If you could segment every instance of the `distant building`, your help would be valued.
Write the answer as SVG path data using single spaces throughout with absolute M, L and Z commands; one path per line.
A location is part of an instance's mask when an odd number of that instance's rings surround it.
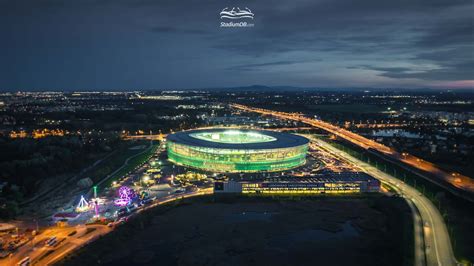
M 285 126 L 286 122 L 276 119 L 272 118 L 268 118 L 256 117 L 255 118 L 243 116 L 238 116 L 234 115 L 232 116 L 226 116 L 210 117 L 206 120 L 211 124 L 216 125 L 223 125 L 228 126 L 235 125 L 244 126 L 242 125 L 253 126 Z
M 253 193 L 258 194 L 279 194 L 302 193 L 313 194 L 336 193 L 378 192 L 380 189 L 380 181 L 365 173 L 359 172 L 345 172 L 341 173 L 333 173 L 302 178 L 288 177 L 274 178 L 257 181 L 239 181 L 215 182 L 214 193 L 240 193 L 249 194 Z

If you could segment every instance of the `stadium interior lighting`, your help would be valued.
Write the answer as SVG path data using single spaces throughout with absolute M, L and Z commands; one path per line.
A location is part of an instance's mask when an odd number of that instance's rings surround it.
M 303 165 L 306 161 L 306 155 L 309 141 L 305 138 L 297 135 L 283 133 L 271 131 L 255 130 L 205 129 L 207 130 L 196 130 L 179 132 L 167 136 L 167 145 L 168 159 L 172 162 L 179 165 L 215 172 L 256 172 L 283 171 Z

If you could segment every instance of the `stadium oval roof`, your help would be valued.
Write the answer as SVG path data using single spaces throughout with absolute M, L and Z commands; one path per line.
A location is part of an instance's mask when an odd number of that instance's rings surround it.
M 307 138 L 297 135 L 273 131 L 263 130 L 234 129 L 230 128 L 215 128 L 213 129 L 206 129 L 183 131 L 168 135 L 166 139 L 169 141 L 180 144 L 190 146 L 221 149 L 275 149 L 296 147 L 308 144 L 309 140 Z M 230 131 L 235 132 L 237 131 L 243 134 L 255 134 L 264 135 L 262 141 L 245 142 L 239 143 L 234 143 L 212 140 L 211 139 L 207 140 L 203 137 L 195 137 L 201 134 L 210 133 L 208 134 L 217 133 L 225 133 Z

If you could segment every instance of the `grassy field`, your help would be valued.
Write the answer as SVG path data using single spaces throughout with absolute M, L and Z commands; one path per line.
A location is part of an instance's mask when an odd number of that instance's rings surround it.
M 132 156 L 144 151 L 145 147 L 142 149 L 129 149 L 132 147 L 140 145 L 147 145 L 149 142 L 140 142 L 136 143 L 127 143 L 127 145 L 124 145 L 117 150 L 109 157 L 104 160 L 95 167 L 83 174 L 84 177 L 90 177 L 94 183 L 99 181 L 105 176 L 106 176 L 124 164 L 127 159 Z
M 455 255 L 460 262 L 469 263 L 474 262 L 474 242 L 471 240 L 474 239 L 474 232 L 471 228 L 474 223 L 474 204 L 463 199 L 459 198 L 452 194 L 422 178 L 411 173 L 395 165 L 389 163 L 377 157 L 376 157 L 346 143 L 336 142 L 324 137 L 324 140 L 337 148 L 346 152 L 359 159 L 371 164 L 381 170 L 399 179 L 416 188 L 437 206 L 446 222 L 451 239 Z
M 412 265 L 413 234 L 409 207 L 399 198 L 393 198 L 377 195 L 366 197 L 360 196 L 330 197 L 249 197 L 237 196 L 225 197 L 207 196 L 185 199 L 161 206 L 137 216 L 116 230 L 66 258 L 58 265 L 140 265 L 302 265 Z
M 114 181 L 121 177 L 125 176 L 128 173 L 133 170 L 138 166 L 146 162 L 152 155 L 156 153 L 156 152 L 159 147 L 159 143 L 158 142 L 154 143 L 153 143 L 151 147 L 147 147 L 145 150 L 140 150 L 140 152 L 138 152 L 136 156 L 132 157 L 124 167 L 108 178 L 107 182 L 103 183 L 103 187 L 110 186 L 112 183 Z
M 59 199 L 64 193 L 57 193 L 58 190 L 67 191 L 70 189 L 78 187 L 76 186 L 77 181 L 83 178 L 91 178 L 94 184 L 102 179 L 123 165 L 127 158 L 138 154 L 144 151 L 149 143 L 149 141 L 139 141 L 137 142 L 122 142 L 114 151 L 103 157 L 101 161 L 89 167 L 83 172 L 75 174 L 71 173 L 66 176 L 62 182 L 51 184 L 40 192 L 37 196 L 27 200 L 22 204 L 30 204 L 31 202 L 38 201 L 51 200 L 51 193 L 54 193 Z M 132 149 L 137 146 L 144 146 L 144 149 Z

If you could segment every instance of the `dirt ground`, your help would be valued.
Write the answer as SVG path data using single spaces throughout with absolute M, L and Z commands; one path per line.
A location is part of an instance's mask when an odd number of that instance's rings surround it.
M 161 207 L 139 216 L 110 234 L 75 253 L 61 264 L 68 265 L 257 265 L 402 265 L 408 262 L 407 257 L 411 256 L 402 247 L 409 244 L 403 236 L 409 234 L 409 226 L 403 224 L 403 217 L 410 217 L 409 211 L 399 199 L 383 197 L 341 197 L 327 198 L 278 199 L 246 198 L 227 200 L 211 198 L 188 200 L 177 205 Z

